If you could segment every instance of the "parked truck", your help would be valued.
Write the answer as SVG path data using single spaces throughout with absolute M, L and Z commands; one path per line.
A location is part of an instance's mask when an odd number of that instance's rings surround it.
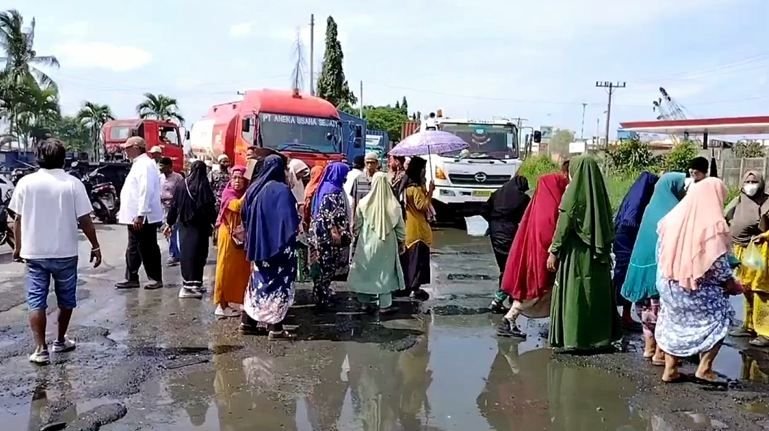
M 478 213 L 493 191 L 499 188 L 514 176 L 521 164 L 519 157 L 519 131 L 517 126 L 511 122 L 494 120 L 489 121 L 442 117 L 439 110 L 439 114 L 424 121 L 407 121 L 402 127 L 402 137 L 404 138 L 418 131 L 436 129 L 452 133 L 460 137 L 471 146 L 466 150 L 439 155 L 435 154 L 423 156 L 428 159 L 427 181 L 435 181 L 436 188 L 432 198 L 439 219 L 449 219 L 459 215 L 474 215 Z
M 202 159 L 214 159 L 221 154 L 226 154 L 237 164 L 245 164 L 247 147 L 254 146 L 268 148 L 281 152 L 291 158 L 297 158 L 312 166 L 320 162 L 339 161 L 346 159 L 347 150 L 342 134 L 342 124 L 339 113 L 332 104 L 320 98 L 291 91 L 263 89 L 246 91 L 242 100 L 212 106 L 204 118 L 193 125 L 190 131 L 190 148 L 195 157 Z
M 131 136 L 140 136 L 145 140 L 148 150 L 156 146 L 161 147 L 163 156 L 168 157 L 172 160 L 174 171 L 181 172 L 184 168 L 184 150 L 180 125 L 170 121 L 150 119 L 120 119 L 106 122 L 101 131 L 105 151 L 104 158 L 106 162 L 118 163 L 123 161 L 121 145 Z

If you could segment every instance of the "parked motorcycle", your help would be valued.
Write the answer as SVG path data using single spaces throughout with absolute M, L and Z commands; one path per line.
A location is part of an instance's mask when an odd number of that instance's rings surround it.
M 0 197 L 0 246 L 4 244 L 8 244 L 12 250 L 15 248 L 15 239 L 13 229 L 13 220 L 9 212 L 8 207 L 12 194 L 12 190 L 8 190 L 4 196 Z
M 117 215 L 119 208 L 119 201 L 115 187 L 100 171 L 101 167 L 80 176 L 77 168 L 78 162 L 73 162 L 70 174 L 79 178 L 83 183 L 90 198 L 94 211 L 94 215 L 102 222 L 106 224 L 113 224 L 117 222 Z

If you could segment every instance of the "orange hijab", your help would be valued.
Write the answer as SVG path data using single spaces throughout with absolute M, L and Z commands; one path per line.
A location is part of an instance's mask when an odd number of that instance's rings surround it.
M 727 195 L 727 190 L 723 182 L 718 178 L 710 177 L 691 185 L 686 195 L 658 224 L 659 244 L 659 259 L 658 264 L 663 276 L 667 279 L 677 281 L 682 288 L 689 290 L 697 290 L 696 280 L 704 275 L 718 258 L 729 251 L 731 239 L 729 227 L 723 215 L 724 201 Z
M 309 223 L 310 217 L 310 211 L 312 204 L 312 200 L 318 189 L 326 164 L 325 162 L 320 162 L 311 168 L 310 175 L 310 179 L 305 189 L 305 196 L 303 212 L 303 217 L 306 223 Z

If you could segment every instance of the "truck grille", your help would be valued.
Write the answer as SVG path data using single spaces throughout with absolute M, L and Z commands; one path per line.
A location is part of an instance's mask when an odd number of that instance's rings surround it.
M 474 174 L 449 174 L 449 180 L 456 185 L 486 185 L 488 186 L 504 184 L 512 178 L 508 175 L 484 175 L 480 173 Z

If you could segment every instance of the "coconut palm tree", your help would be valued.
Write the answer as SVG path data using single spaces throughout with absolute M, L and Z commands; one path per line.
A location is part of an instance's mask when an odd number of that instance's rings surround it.
M 25 80 L 31 78 L 40 85 L 44 87 L 52 87 L 56 90 L 56 85 L 52 78 L 36 66 L 40 65 L 59 68 L 59 60 L 54 56 L 39 56 L 34 48 L 35 30 L 35 19 L 33 18 L 28 29 L 23 27 L 23 18 L 17 10 L 8 10 L 0 14 L 0 49 L 5 53 L 0 59 L 4 64 L 4 69 L 6 73 L 6 78 L 15 81 Z
M 107 121 L 115 119 L 108 105 L 102 105 L 87 101 L 86 101 L 77 114 L 77 119 L 85 126 L 89 128 L 93 145 L 94 156 L 97 161 L 100 155 L 99 134 L 101 129 Z
M 33 83 L 29 83 L 22 87 L 21 96 L 15 106 L 16 114 L 16 125 L 18 133 L 23 139 L 25 146 L 28 141 L 28 137 L 34 135 L 36 131 L 47 129 L 54 125 L 61 118 L 58 92 L 55 88 L 47 87 L 42 89 Z
M 180 114 L 177 99 L 160 94 L 144 93 L 145 100 L 135 107 L 139 116 L 141 119 L 155 119 L 168 121 L 175 120 L 180 124 L 184 124 L 184 117 Z

